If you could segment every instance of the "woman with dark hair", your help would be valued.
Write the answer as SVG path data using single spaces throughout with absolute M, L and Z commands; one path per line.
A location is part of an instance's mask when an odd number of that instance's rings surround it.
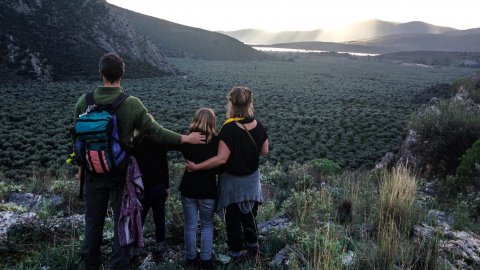
M 240 86 L 234 86 L 227 97 L 228 101 L 227 108 L 227 118 L 219 134 L 220 141 L 217 155 L 207 160 L 197 164 L 191 161 L 187 161 L 187 170 L 194 171 L 209 169 L 225 164 L 224 171 L 219 182 L 219 195 L 216 209 L 224 212 L 227 232 L 227 241 L 230 255 L 235 261 L 244 255 L 243 250 L 245 244 L 249 255 L 257 256 L 259 248 L 256 218 L 258 206 L 263 201 L 261 191 L 259 167 L 259 155 L 268 155 L 269 145 L 267 133 L 261 122 L 253 117 L 253 96 L 251 91 L 248 87 Z

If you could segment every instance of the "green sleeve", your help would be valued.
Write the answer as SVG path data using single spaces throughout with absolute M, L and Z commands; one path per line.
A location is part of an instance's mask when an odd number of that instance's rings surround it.
M 154 141 L 158 143 L 169 144 L 180 144 L 180 134 L 172 131 L 165 128 L 155 121 L 143 104 L 139 99 L 135 98 L 138 103 L 136 107 L 138 111 L 134 124 L 136 129 L 143 133 L 144 132 L 148 133 Z
M 75 106 L 74 113 L 74 119 L 76 119 L 79 115 L 83 113 L 85 109 L 84 109 L 86 106 L 85 95 L 82 95 L 77 101 Z

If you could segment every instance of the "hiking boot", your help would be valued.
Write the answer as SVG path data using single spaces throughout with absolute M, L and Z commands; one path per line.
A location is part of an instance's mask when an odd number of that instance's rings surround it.
M 247 250 L 247 257 L 251 259 L 255 260 L 259 259 L 259 247 L 257 246 L 253 246 L 255 247 L 248 247 Z
M 143 262 L 143 261 L 140 255 L 135 255 L 131 257 L 131 264 L 136 268 L 140 266 Z
M 198 263 L 197 259 L 186 259 L 184 264 L 186 269 L 191 270 L 196 270 L 198 267 Z
M 201 260 L 200 265 L 200 270 L 212 270 L 214 269 L 213 265 L 212 260 Z
M 140 266 L 143 262 L 142 257 L 140 255 L 140 249 L 135 247 L 133 248 L 132 248 L 130 252 L 131 256 L 131 266 L 132 264 L 135 268 L 136 267 Z
M 165 254 L 167 250 L 166 244 L 163 242 L 157 242 L 153 248 L 152 253 L 151 251 L 153 261 L 156 263 L 158 263 L 162 262 L 165 258 Z
M 243 251 L 242 251 L 238 254 L 240 255 L 234 254 L 233 255 L 231 251 L 229 255 L 231 258 L 231 260 L 229 264 L 240 264 L 244 262 L 247 257 L 247 253 Z

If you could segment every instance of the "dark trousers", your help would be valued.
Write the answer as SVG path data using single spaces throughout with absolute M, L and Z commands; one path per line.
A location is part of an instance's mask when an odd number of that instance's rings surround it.
M 155 226 L 155 238 L 157 243 L 163 242 L 165 239 L 165 204 L 167 196 L 165 186 L 163 184 L 150 188 L 145 188 L 144 197 L 141 202 L 142 204 L 142 224 L 144 224 L 147 215 L 150 208 L 152 209 Z
M 229 205 L 226 209 L 225 218 L 226 222 L 227 238 L 227 243 L 230 251 L 237 252 L 242 251 L 244 242 L 250 244 L 256 244 L 258 241 L 258 234 L 256 222 L 255 218 L 256 218 L 258 207 L 258 203 L 255 203 L 252 209 L 249 213 L 245 214 L 241 212 L 239 207 L 237 203 Z
M 103 231 L 109 200 L 113 209 L 114 229 L 114 235 L 112 247 L 111 264 L 111 269 L 129 269 L 130 265 L 130 246 L 120 248 L 118 234 L 118 223 L 121 205 L 122 196 L 124 185 L 124 177 L 119 177 L 118 179 L 106 177 L 102 178 L 93 177 L 87 173 L 84 189 L 85 219 L 85 238 L 82 249 L 82 255 L 86 270 L 95 269 L 100 269 L 102 263 L 100 247 L 103 239 Z

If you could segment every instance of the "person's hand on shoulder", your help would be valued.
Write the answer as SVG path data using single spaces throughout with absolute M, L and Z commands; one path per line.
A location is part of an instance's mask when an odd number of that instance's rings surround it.
M 198 132 L 193 132 L 187 135 L 181 135 L 181 139 L 180 143 L 182 144 L 186 143 L 191 144 L 205 144 L 206 138 L 206 136 Z

